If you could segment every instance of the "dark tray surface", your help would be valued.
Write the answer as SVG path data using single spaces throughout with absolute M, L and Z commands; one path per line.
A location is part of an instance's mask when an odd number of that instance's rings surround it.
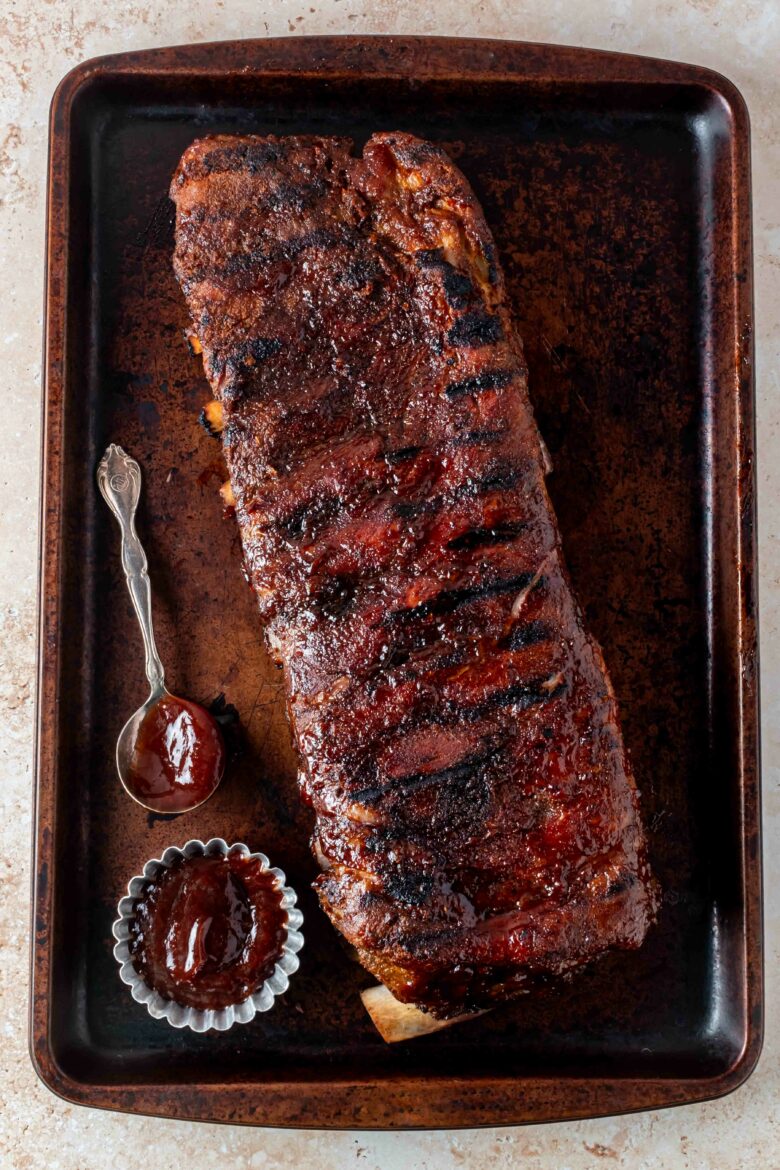
M 598 1114 L 689 1101 L 726 1092 L 749 1075 L 760 1049 L 761 993 L 752 522 L 749 216 L 746 113 L 738 93 L 720 77 L 691 67 L 585 51 L 495 42 L 295 39 L 179 48 L 104 59 L 69 74 L 54 100 L 51 168 L 36 911 L 32 1043 L 35 1065 L 54 1090 L 85 1104 L 186 1117 L 312 1126 L 476 1125 Z M 665 893 L 660 921 L 639 953 L 610 955 L 575 979 L 472 1022 L 403 1046 L 385 1047 L 362 1009 L 357 991 L 372 981 L 348 958 L 310 891 L 309 816 L 296 799 L 295 765 L 275 672 L 263 653 L 252 597 L 242 581 L 235 526 L 220 517 L 220 452 L 196 424 L 208 392 L 199 362 L 184 347 L 185 308 L 171 271 L 172 219 L 166 184 L 184 146 L 206 132 L 339 133 L 361 142 L 378 128 L 409 130 L 442 143 L 471 179 L 497 240 L 529 362 L 532 398 L 556 467 L 550 485 L 575 586 L 611 671 L 641 792 L 653 863 Z M 166 845 L 215 834 L 266 850 L 299 892 L 305 917 L 302 967 L 279 1007 L 226 1035 L 178 1033 L 148 1017 L 118 980 L 109 928 L 125 882 Z M 176 821 L 148 815 L 128 801 L 113 777 L 113 745 L 124 718 L 144 697 L 139 638 L 121 577 L 115 529 L 92 484 L 95 464 L 108 441 L 120 441 L 146 471 L 140 527 L 149 553 L 161 654 L 177 691 L 205 699 L 222 690 L 244 720 L 244 751 L 215 798 Z

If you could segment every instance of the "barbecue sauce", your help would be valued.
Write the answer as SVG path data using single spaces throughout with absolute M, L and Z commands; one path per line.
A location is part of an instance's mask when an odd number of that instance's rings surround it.
M 216 789 L 224 772 L 225 748 L 219 727 L 209 712 L 199 705 L 169 694 L 164 694 L 148 711 L 141 722 L 125 782 L 132 794 L 146 806 L 160 813 L 175 813 L 190 810 L 207 799 Z
M 137 906 L 131 926 L 130 951 L 134 966 L 144 980 L 168 1000 L 202 1010 L 219 1009 L 245 1000 L 260 989 L 282 954 L 286 931 L 286 914 L 281 905 L 282 894 L 272 873 L 265 869 L 259 859 L 239 854 L 224 856 L 196 856 L 184 859 L 164 870 L 148 886 Z

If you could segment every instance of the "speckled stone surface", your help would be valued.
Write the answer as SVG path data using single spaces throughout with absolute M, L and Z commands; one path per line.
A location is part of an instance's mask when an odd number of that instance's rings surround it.
M 4 424 L 0 431 L 0 474 L 5 503 L 0 512 L 0 700 L 4 733 L 0 742 L 0 1030 L 0 1167 L 60 1170 L 134 1170 L 148 1165 L 152 1148 L 156 1165 L 246 1168 L 316 1166 L 321 1170 L 469 1167 L 644 1168 L 780 1168 L 780 980 L 776 974 L 780 948 L 780 654 L 776 640 L 780 610 L 780 135 L 780 1 L 776 0 L 519 0 L 428 0 L 313 0 L 303 3 L 220 0 L 208 5 L 119 0 L 108 6 L 92 0 L 6 0 L 0 13 L 0 349 L 3 358 Z M 29 1060 L 26 1040 L 29 860 L 38 490 L 41 319 L 47 110 L 56 83 L 73 64 L 92 55 L 180 42 L 251 36 L 343 32 L 377 32 L 494 36 L 591 46 L 680 59 L 722 70 L 741 88 L 750 109 L 753 129 L 756 260 L 759 500 L 767 966 L 767 1032 L 763 1056 L 752 1079 L 732 1096 L 712 1103 L 629 1117 L 518 1129 L 402 1134 L 276 1132 L 132 1118 L 67 1106 L 38 1083 Z

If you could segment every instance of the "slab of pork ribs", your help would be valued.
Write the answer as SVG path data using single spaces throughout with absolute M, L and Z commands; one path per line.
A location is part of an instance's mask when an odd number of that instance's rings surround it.
M 656 896 L 614 695 L 599 647 L 587 633 L 567 577 L 556 522 L 544 482 L 549 462 L 530 408 L 522 346 L 513 328 L 492 236 L 469 184 L 440 148 L 405 133 L 380 133 L 355 158 L 349 139 L 321 137 L 208 137 L 187 148 L 170 186 L 177 210 L 175 265 L 215 399 L 204 412 L 213 430 L 220 430 L 249 579 L 257 596 L 270 652 L 284 670 L 289 716 L 301 760 L 300 790 L 317 815 L 312 845 L 322 871 L 315 885 L 323 908 L 369 969 L 399 998 L 445 1018 L 510 998 L 536 978 L 570 971 L 611 947 L 639 947 L 655 914 Z

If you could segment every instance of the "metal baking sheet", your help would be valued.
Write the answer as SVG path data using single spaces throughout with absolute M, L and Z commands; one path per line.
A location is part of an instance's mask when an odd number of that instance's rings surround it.
M 748 118 L 741 96 L 726 79 L 696 67 L 584 50 L 492 41 L 354 37 L 231 42 L 120 55 L 82 64 L 62 82 L 52 106 L 48 233 L 34 935 L 31 1047 L 38 1073 L 57 1092 L 75 1102 L 132 1112 L 269 1125 L 353 1127 L 475 1126 L 538 1121 L 656 1107 L 725 1094 L 749 1076 L 761 1047 L 762 1009 L 755 593 L 751 255 Z M 295 764 L 275 671 L 264 655 L 252 597 L 241 577 L 236 527 L 220 515 L 220 452 L 196 423 L 208 392 L 199 362 L 184 346 L 185 307 L 171 271 L 172 211 L 165 192 L 177 159 L 191 139 L 208 132 L 338 133 L 362 142 L 376 129 L 406 129 L 442 143 L 472 182 L 497 240 L 530 368 L 531 396 L 556 469 L 549 480 L 575 588 L 609 664 L 639 785 L 654 867 L 665 893 L 660 919 L 641 951 L 610 955 L 580 975 L 466 1024 L 394 1048 L 383 1045 L 357 995 L 370 979 L 346 954 L 311 892 L 310 819 L 295 794 Z M 127 879 L 168 845 L 215 834 L 267 851 L 300 893 L 308 937 L 300 972 L 275 1010 L 223 1035 L 182 1034 L 150 1019 L 118 980 L 109 926 Z M 140 640 L 122 583 L 115 530 L 94 486 L 94 467 L 108 441 L 119 441 L 140 460 L 146 477 L 139 525 L 149 553 L 161 654 L 176 691 L 204 700 L 221 690 L 242 716 L 242 749 L 216 797 L 177 820 L 155 817 L 129 802 L 114 775 L 113 745 L 124 720 L 145 696 Z

